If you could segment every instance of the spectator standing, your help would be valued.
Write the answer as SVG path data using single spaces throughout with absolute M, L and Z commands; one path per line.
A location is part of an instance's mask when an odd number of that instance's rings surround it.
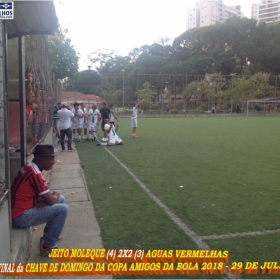
M 167 103 L 165 110 L 166 108 L 166 113 L 168 113 L 170 109 L 169 105 Z
M 63 102 L 62 105 L 62 109 L 57 112 L 58 116 L 58 126 L 60 131 L 61 139 L 61 147 L 63 152 L 65 149 L 65 144 L 64 139 L 65 141 L 65 134 L 67 137 L 68 151 L 72 151 L 73 150 L 71 146 L 72 140 L 71 120 L 74 116 L 74 113 L 72 112 L 68 109 L 66 108 L 69 106 L 67 102 Z
M 219 114 L 220 108 L 220 107 L 217 103 L 216 108 L 216 114 Z
M 55 128 L 56 132 L 56 136 L 58 139 L 59 141 L 60 139 L 60 132 L 58 126 L 58 115 L 57 113 L 62 107 L 61 103 L 56 103 L 58 104 L 54 106 L 53 119 L 53 127 Z

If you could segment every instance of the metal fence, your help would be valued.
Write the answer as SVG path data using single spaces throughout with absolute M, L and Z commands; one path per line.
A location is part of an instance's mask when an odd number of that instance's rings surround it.
M 84 83 L 74 88 L 74 90 L 83 92 L 85 88 L 90 92 L 99 96 L 110 104 L 114 104 L 119 114 L 126 116 L 139 98 L 137 92 L 142 89 L 144 83 L 148 82 L 151 86 L 151 89 L 154 93 L 152 98 L 145 101 L 141 106 L 143 113 L 148 115 L 159 114 L 184 114 L 182 115 L 211 113 L 213 107 L 215 107 L 214 113 L 246 113 L 247 108 L 244 104 L 244 100 L 229 98 L 226 93 L 235 88 L 235 81 L 241 78 L 245 80 L 252 76 L 225 75 L 221 76 L 224 82 L 220 88 L 215 89 L 210 83 L 204 91 L 198 87 L 192 94 L 186 95 L 188 86 L 193 82 L 201 82 L 205 79 L 205 75 L 192 75 L 168 74 L 148 75 L 150 74 L 127 75 L 123 72 L 118 75 L 114 74 L 101 74 L 101 84 L 93 86 L 91 84 Z M 269 76 L 268 84 L 270 88 L 269 94 L 275 98 L 280 98 L 279 85 L 279 76 Z M 249 90 L 257 92 L 259 89 L 256 83 L 255 88 Z M 266 92 L 264 89 L 262 97 L 265 97 Z
M 29 36 L 26 40 L 25 48 L 26 58 L 26 80 L 25 84 L 26 96 L 26 121 L 27 131 L 26 136 L 27 146 L 27 150 L 31 150 L 44 136 L 48 132 L 52 125 L 54 102 L 55 97 L 53 87 L 54 89 L 50 54 L 48 48 L 47 40 L 45 36 Z

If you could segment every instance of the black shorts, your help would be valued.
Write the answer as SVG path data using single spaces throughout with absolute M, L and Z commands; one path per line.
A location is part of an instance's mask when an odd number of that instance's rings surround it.
M 104 131 L 104 128 L 105 122 L 104 123 L 103 119 L 101 125 L 102 131 Z
M 115 122 L 113 121 L 109 123 L 112 124 L 115 126 Z

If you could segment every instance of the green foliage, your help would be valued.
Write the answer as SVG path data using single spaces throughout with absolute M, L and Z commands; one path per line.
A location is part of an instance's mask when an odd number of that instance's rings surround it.
M 48 41 L 53 64 L 53 70 L 57 79 L 74 78 L 78 71 L 78 63 L 79 57 L 71 42 L 70 38 L 66 38 L 66 34 L 60 30 L 59 33 L 54 36 L 49 36 Z
M 220 72 L 224 75 L 229 75 L 232 73 L 242 74 L 246 69 L 253 74 L 262 71 L 277 75 L 280 71 L 280 65 L 277 60 L 280 56 L 280 23 L 266 24 L 257 24 L 255 20 L 249 19 L 230 18 L 225 23 L 201 28 L 191 29 L 176 37 L 172 44 L 168 44 L 170 40 L 162 38 L 158 42 L 151 45 L 145 45 L 130 52 L 128 57 L 122 57 L 115 54 L 114 51 L 104 50 L 99 50 L 90 54 L 89 59 L 89 63 L 95 66 L 99 73 L 112 73 L 119 74 L 123 68 L 126 74 L 159 74 L 163 73 L 170 74 L 203 75 L 207 73 L 213 73 Z
M 136 92 L 139 100 L 145 99 L 143 103 L 142 104 L 144 105 L 141 105 L 144 110 L 151 109 L 151 105 L 152 101 L 156 95 L 157 93 L 153 91 L 151 86 L 150 83 L 146 82 L 145 82 L 142 87 L 144 87 Z
M 100 95 L 100 97 L 104 100 L 106 100 L 109 105 L 114 104 L 116 104 L 118 100 L 117 96 L 117 92 L 105 90 L 103 90 Z
M 93 94 L 100 95 L 100 93 L 97 89 L 101 84 L 101 77 L 96 71 L 90 70 L 79 71 L 73 78 L 68 78 L 63 82 L 63 86 L 64 90 L 69 91 L 76 91 L 87 94 Z

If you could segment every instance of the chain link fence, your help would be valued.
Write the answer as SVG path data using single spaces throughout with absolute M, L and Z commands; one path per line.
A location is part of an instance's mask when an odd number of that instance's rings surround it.
M 27 150 L 30 151 L 42 139 L 52 126 L 53 113 L 55 94 L 54 96 L 54 91 L 51 60 L 46 36 L 37 36 L 27 36 L 25 40 L 25 55 L 26 73 L 25 71 L 26 78 L 25 82 L 26 100 L 26 120 L 27 134 L 26 132 Z
M 101 74 L 101 84 L 93 86 L 85 82 L 81 85 L 75 87 L 74 90 L 83 92 L 85 87 L 92 93 L 101 97 L 102 100 L 106 100 L 108 105 L 114 104 L 117 113 L 121 116 L 129 116 L 136 101 L 140 99 L 137 93 L 143 88 L 143 84 L 148 82 L 153 93 L 150 98 L 146 99 L 141 105 L 140 110 L 140 115 L 153 116 L 173 116 L 180 115 L 185 116 L 206 114 L 210 115 L 221 114 L 246 114 L 247 110 L 247 106 L 246 101 L 237 90 L 243 91 L 247 99 L 252 93 L 252 99 L 257 95 L 261 98 L 269 97 L 275 100 L 280 100 L 279 86 L 279 76 L 269 76 L 265 86 L 257 80 L 250 88 L 246 88 L 245 81 L 254 76 L 239 76 L 235 74 L 221 76 L 222 83 L 220 85 L 214 82 L 202 83 L 205 79 L 205 75 L 195 75 L 165 74 L 151 75 L 147 74 L 127 75 L 123 72 L 118 75 L 114 74 Z M 268 113 L 278 114 L 280 107 L 280 102 L 274 104 L 274 111 Z M 189 87 L 193 87 L 194 83 L 196 87 L 190 92 Z M 252 112 L 256 109 L 260 110 L 256 106 Z M 265 114 L 265 109 L 261 112 Z

